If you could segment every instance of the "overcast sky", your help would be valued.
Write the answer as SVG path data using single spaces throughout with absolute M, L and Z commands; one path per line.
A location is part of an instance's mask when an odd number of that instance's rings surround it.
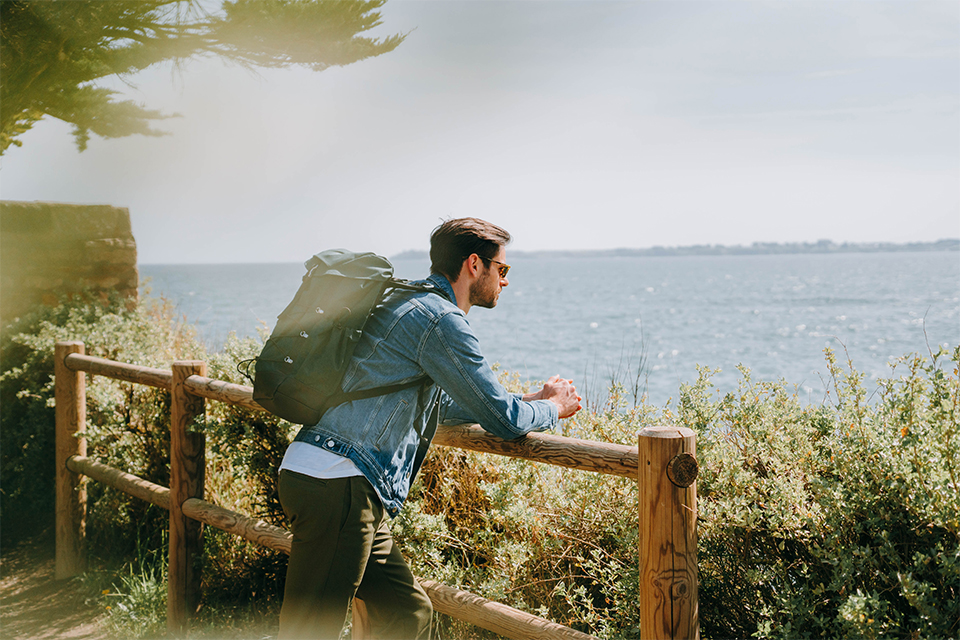
M 173 134 L 162 138 L 92 139 L 88 151 L 77 152 L 68 125 L 48 118 L 22 137 L 23 148 L 7 150 L 0 172 L 3 199 L 108 204 L 129 207 L 141 263 L 298 262 L 325 248 L 342 247 L 391 255 L 407 249 L 427 249 L 429 231 L 445 217 L 479 216 L 500 224 L 515 234 L 514 250 L 579 249 L 807 241 L 927 241 L 960 236 L 960 2 L 951 1 L 716 2 L 435 2 L 387 0 L 378 34 L 409 33 L 397 50 L 371 60 L 318 73 L 296 69 L 252 73 L 214 60 L 194 61 L 179 75 L 166 65 L 111 84 L 127 98 L 181 116 L 158 125 Z

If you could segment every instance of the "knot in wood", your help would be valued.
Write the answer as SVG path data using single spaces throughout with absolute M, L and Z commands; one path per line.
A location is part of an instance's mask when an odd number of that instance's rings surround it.
M 685 599 L 688 595 L 688 586 L 686 581 L 677 581 L 670 585 L 671 597 L 672 600 L 677 601 Z
M 698 475 L 698 463 L 694 455 L 686 452 L 677 455 L 668 463 L 667 470 L 667 476 L 674 485 L 683 488 L 689 487 L 696 479 Z

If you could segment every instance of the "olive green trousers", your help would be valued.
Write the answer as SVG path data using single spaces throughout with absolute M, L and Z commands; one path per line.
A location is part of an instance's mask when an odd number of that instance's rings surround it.
M 367 610 L 371 635 L 378 640 L 430 640 L 432 606 L 428 597 L 413 575 L 391 536 L 380 499 L 368 481 L 362 476 L 334 479 L 318 479 L 283 469 L 279 481 L 279 495 L 293 538 L 280 617 L 279 640 L 337 640 L 344 626 L 349 606 L 355 596 L 363 600 Z

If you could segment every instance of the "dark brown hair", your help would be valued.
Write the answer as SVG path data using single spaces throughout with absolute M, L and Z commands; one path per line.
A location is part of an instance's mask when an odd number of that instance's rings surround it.
M 452 283 L 458 278 L 464 259 L 475 253 L 485 260 L 495 259 L 500 249 L 511 241 L 511 235 L 502 228 L 480 219 L 467 217 L 447 220 L 433 230 L 431 237 L 431 272 L 445 275 Z

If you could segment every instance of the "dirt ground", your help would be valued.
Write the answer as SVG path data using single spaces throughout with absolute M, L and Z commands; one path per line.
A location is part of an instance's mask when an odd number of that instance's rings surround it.
M 89 588 L 73 580 L 54 581 L 54 550 L 51 544 L 26 543 L 11 549 L 4 549 L 0 561 L 0 636 L 5 640 L 41 640 L 52 639 L 105 640 L 109 638 L 96 621 L 100 613 L 95 603 L 87 601 Z
M 54 581 L 55 552 L 52 542 L 33 542 L 2 550 L 0 557 L 0 640 L 123 640 L 109 633 L 102 622 L 103 606 L 96 587 L 79 579 Z M 270 611 L 266 614 L 255 608 L 245 609 L 240 607 L 235 611 L 222 611 L 211 619 L 209 615 L 198 615 L 189 633 L 189 637 L 199 640 L 274 640 L 277 634 L 278 612 Z

